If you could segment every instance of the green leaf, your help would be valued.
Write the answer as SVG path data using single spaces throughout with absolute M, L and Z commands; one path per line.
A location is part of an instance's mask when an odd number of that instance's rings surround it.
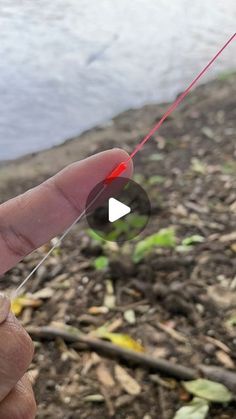
M 101 256 L 97 257 L 94 261 L 94 266 L 96 269 L 97 270 L 102 270 L 107 268 L 109 263 L 109 261 L 108 257 L 104 256 Z
M 91 229 L 88 229 L 87 232 L 88 236 L 92 239 L 101 243 L 105 243 L 105 240 L 101 237 L 95 233 L 96 232 Z
M 193 381 L 183 382 L 183 384 L 184 388 L 190 393 L 201 398 L 217 403 L 225 403 L 230 402 L 233 398 L 233 396 L 231 392 L 223 385 L 222 384 L 205 379 L 198 379 Z
M 179 409 L 173 419 L 205 419 L 207 416 L 209 409 L 209 404 L 206 400 L 199 398 L 196 397 L 187 405 Z
M 148 180 L 148 184 L 151 185 L 160 184 L 164 182 L 165 181 L 165 177 L 158 175 L 153 175 L 155 176 L 151 176 Z
M 236 326 L 236 313 L 232 313 L 234 314 L 228 319 L 226 323 L 231 327 L 232 327 Z
M 160 161 L 164 159 L 164 155 L 160 153 L 153 153 L 152 155 L 151 153 L 149 160 L 154 161 Z
M 182 241 L 181 245 L 186 246 L 191 246 L 191 245 L 204 242 L 205 238 L 203 236 L 199 235 L 195 234 L 197 235 L 193 235 L 186 238 L 182 240 Z
M 129 219 L 129 226 L 132 228 L 142 228 L 146 223 L 146 219 L 147 217 L 143 215 L 140 215 L 130 214 Z
M 137 263 L 143 259 L 147 253 L 157 246 L 164 247 L 175 247 L 176 243 L 175 231 L 171 226 L 170 228 L 166 228 L 161 230 L 157 233 L 155 233 L 138 242 L 135 248 L 133 256 L 133 260 L 136 264 Z

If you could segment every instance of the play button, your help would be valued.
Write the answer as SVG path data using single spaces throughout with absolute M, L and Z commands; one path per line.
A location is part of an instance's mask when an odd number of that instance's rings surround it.
M 112 223 L 122 218 L 131 212 L 131 208 L 114 198 L 109 198 L 108 205 L 108 216 L 109 222 L 113 222 Z
M 86 215 L 87 221 L 91 229 L 99 236 L 105 240 L 111 241 L 115 241 L 119 243 L 135 238 L 147 225 L 151 210 L 151 206 L 146 192 L 140 185 L 132 180 L 121 177 L 113 180 L 110 184 L 105 186 L 103 182 L 100 183 L 93 189 L 88 198 L 86 206 Z

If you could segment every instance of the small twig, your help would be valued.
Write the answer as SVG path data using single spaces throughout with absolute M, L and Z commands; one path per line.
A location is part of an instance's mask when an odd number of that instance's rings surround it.
M 193 369 L 172 363 L 170 361 L 153 358 L 152 356 L 131 350 L 126 349 L 103 340 L 95 339 L 83 334 L 76 334 L 52 327 L 28 327 L 27 330 L 33 339 L 41 339 L 52 340 L 59 337 L 70 343 L 82 343 L 94 350 L 102 353 L 110 357 L 118 357 L 130 363 L 137 364 L 145 368 L 152 369 L 169 376 L 182 380 L 191 380 L 197 377 L 198 373 Z
M 92 338 L 87 335 L 76 333 L 73 331 L 66 331 L 59 328 L 51 327 L 45 327 L 28 327 L 27 330 L 33 339 L 40 340 L 53 340 L 59 337 L 69 343 L 80 343 L 105 356 L 112 358 L 117 357 L 130 364 L 135 364 L 147 369 L 149 369 L 163 374 L 163 375 L 175 378 L 179 380 L 193 380 L 198 378 L 203 375 L 205 377 L 219 382 L 227 386 L 232 391 L 236 394 L 236 373 L 214 366 L 199 366 L 195 369 L 176 364 L 170 361 L 161 359 L 155 358 L 150 355 L 123 348 L 106 341 Z

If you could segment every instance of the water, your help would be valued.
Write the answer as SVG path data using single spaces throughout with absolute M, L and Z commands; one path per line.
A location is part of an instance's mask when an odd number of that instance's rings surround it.
M 200 0 L 193 2 L 186 0 L 176 0 L 167 4 L 166 0 L 135 0 L 131 2 L 124 0 L 57 0 L 50 2 L 46 0 L 1 0 L 0 15 L 0 160 L 12 158 L 57 144 L 95 125 L 100 124 L 120 112 L 131 107 L 139 107 L 146 103 L 166 101 L 173 99 L 202 67 L 206 62 L 235 30 L 236 10 L 236 0 Z M 235 41 L 224 53 L 205 79 L 212 78 L 222 71 L 236 68 L 236 45 Z

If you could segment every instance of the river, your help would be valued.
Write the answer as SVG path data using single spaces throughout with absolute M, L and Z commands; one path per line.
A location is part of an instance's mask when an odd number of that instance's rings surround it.
M 148 103 L 168 101 L 175 97 L 235 30 L 236 12 L 236 0 L 200 0 L 196 1 L 180 0 L 169 2 L 163 0 L 83 0 L 1 0 L 0 13 L 0 160 L 9 159 L 55 145 L 96 125 L 104 123 L 118 113 L 129 108 L 136 108 Z M 236 69 L 236 41 L 223 54 L 206 76 L 203 81 L 213 78 L 219 73 Z

